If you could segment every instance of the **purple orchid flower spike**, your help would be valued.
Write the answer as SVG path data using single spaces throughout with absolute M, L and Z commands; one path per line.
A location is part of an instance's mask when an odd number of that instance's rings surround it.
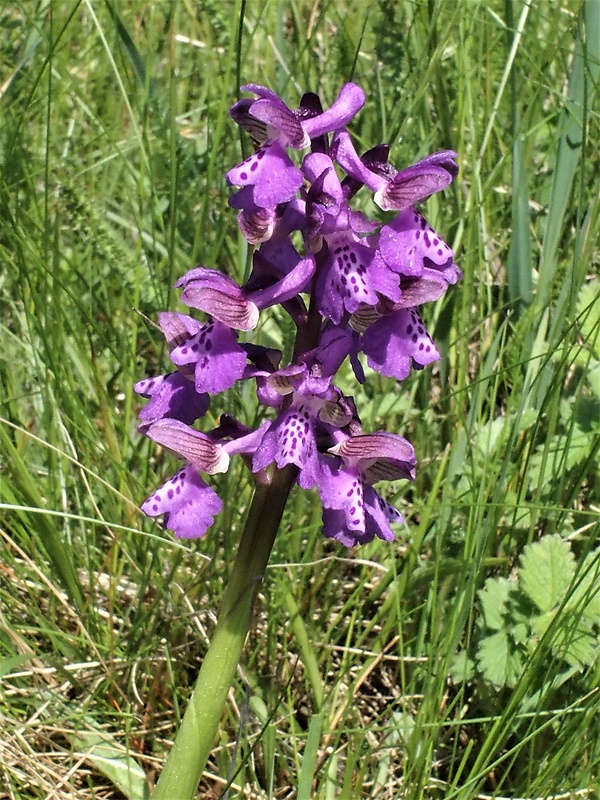
M 365 93 L 353 83 L 345 84 L 330 107 L 324 109 L 318 96 L 306 92 L 297 109 L 291 109 L 274 91 L 255 83 L 241 88 L 253 94 L 230 107 L 231 118 L 253 137 L 257 151 L 227 173 L 227 181 L 237 189 L 228 202 L 237 211 L 240 230 L 253 249 L 251 274 L 242 287 L 222 272 L 200 266 L 189 271 L 177 283 L 183 302 L 203 316 L 202 322 L 187 314 L 163 313 L 158 317 L 176 370 L 135 384 L 136 391 L 150 401 L 140 413 L 140 432 L 186 461 L 183 469 L 145 502 L 141 509 L 150 516 L 164 515 L 165 524 L 180 537 L 202 536 L 221 507 L 221 500 L 203 478 L 226 470 L 232 458 L 239 456 L 264 488 L 278 472 L 303 489 L 316 488 L 323 504 L 323 534 L 347 546 L 394 538 L 392 525 L 403 518 L 373 487 L 380 480 L 414 479 L 415 455 L 412 446 L 398 434 L 363 432 L 353 399 L 336 387 L 336 375 L 348 359 L 358 383 L 366 382 L 363 361 L 380 374 L 402 380 L 441 357 L 421 317 L 421 305 L 439 299 L 461 276 L 452 250 L 414 207 L 450 184 L 457 174 L 456 152 L 441 150 L 398 172 L 388 160 L 389 146 L 382 143 L 359 156 L 346 128 L 365 103 Z M 227 414 L 207 434 L 194 428 L 205 420 L 211 397 L 246 381 L 254 382 L 259 407 L 266 417 L 250 428 Z M 353 198 L 364 187 L 371 191 L 376 205 L 397 215 L 383 223 L 352 207 Z M 275 325 L 265 310 L 277 308 Z M 292 326 L 281 325 L 281 314 L 287 314 Z M 246 341 L 251 333 L 268 339 Z

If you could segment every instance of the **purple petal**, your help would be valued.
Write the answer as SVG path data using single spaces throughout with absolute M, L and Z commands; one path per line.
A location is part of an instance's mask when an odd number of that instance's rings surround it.
M 445 150 L 443 151 L 439 151 L 428 156 L 418 162 L 419 165 L 434 164 L 442 167 L 451 174 L 453 178 L 458 175 L 459 169 L 455 161 L 459 157 L 457 152 L 450 150 Z
M 148 516 L 153 517 L 164 513 L 164 523 L 167 528 L 173 531 L 177 537 L 188 538 L 200 538 L 214 522 L 214 516 L 219 513 L 222 507 L 222 502 L 214 490 L 205 483 L 192 466 L 188 465 L 161 487 L 141 505 L 141 510 Z
M 375 193 L 374 200 L 377 205 L 384 210 L 404 210 L 419 203 L 438 191 L 443 189 L 452 182 L 453 176 L 443 167 L 428 163 L 421 163 L 410 167 L 400 172 L 386 185 Z
M 221 272 L 204 268 L 196 268 L 185 274 L 175 285 L 179 288 L 184 287 L 180 298 L 185 304 L 203 311 L 229 327 L 239 330 L 252 330 L 258 322 L 258 310 L 253 302 L 247 299 L 242 289 L 231 279 Z
M 279 204 L 291 200 L 302 184 L 303 177 L 301 172 L 292 162 L 282 145 L 277 142 L 265 144 L 250 157 L 227 173 L 227 179 L 230 184 L 241 187 L 248 186 L 254 186 L 253 200 L 256 205 L 262 208 L 274 208 Z
M 177 371 L 164 376 L 158 376 L 138 382 L 134 386 L 135 391 L 145 397 L 150 398 L 150 402 L 140 411 L 139 416 L 140 420 L 147 421 L 165 417 L 175 418 L 185 423 L 190 424 L 205 414 L 208 409 L 210 401 L 209 395 L 205 393 L 200 394 L 196 391 L 194 383 Z
M 298 262 L 285 277 L 266 288 L 249 293 L 249 298 L 261 310 L 270 306 L 283 303 L 305 290 L 316 269 L 315 256 L 309 255 Z
M 391 222 L 381 229 L 379 244 L 379 252 L 386 263 L 391 269 L 404 275 L 417 277 L 422 275 L 424 267 L 432 265 L 442 266 L 452 262 L 453 256 L 452 251 L 420 214 L 413 209 L 408 209 L 403 211 Z
M 395 309 L 416 307 L 439 299 L 445 292 L 449 283 L 440 271 L 424 268 L 422 276 L 414 279 L 410 278 L 401 280 L 401 295 L 399 300 L 395 302 Z
M 250 109 L 250 114 L 255 118 L 267 124 L 267 131 L 270 139 L 277 135 L 282 144 L 291 146 L 296 149 L 302 149 L 308 147 L 310 143 L 310 139 L 305 133 L 300 123 L 295 115 L 283 102 L 275 103 L 270 99 L 262 99 L 254 102 Z
M 174 312 L 161 312 L 159 315 L 159 324 L 166 339 L 168 348 L 170 352 L 177 346 L 182 344 L 199 331 L 202 326 L 198 321 L 187 315 Z
M 228 327 L 216 321 L 212 321 L 201 327 L 200 332 L 172 351 L 171 358 L 176 365 L 195 364 L 195 380 L 196 390 L 201 393 L 217 394 L 230 388 L 243 375 L 246 362 L 246 355 L 243 349 L 238 343 L 235 333 Z
M 356 347 L 356 342 L 357 336 L 351 329 L 332 325 L 329 323 L 321 335 L 320 341 L 318 346 L 313 353 L 313 359 L 321 365 L 323 375 L 330 378 L 334 376 L 345 359 Z
M 323 506 L 323 532 L 326 537 L 334 538 L 346 546 L 352 546 L 372 541 L 375 536 L 386 541 L 393 541 L 394 535 L 389 522 L 403 522 L 402 515 L 381 497 L 377 493 L 371 486 L 363 483 L 357 470 L 352 468 L 338 469 L 322 457 L 321 462 L 321 472 L 318 487 Z
M 402 380 L 409 374 L 412 359 L 419 368 L 441 358 L 438 351 L 426 330 L 416 309 L 402 309 L 378 320 L 366 330 L 362 338 L 363 351 L 366 355 L 369 366 L 383 375 Z
M 223 448 L 229 456 L 238 454 L 249 455 L 253 455 L 258 448 L 270 424 L 267 420 L 256 430 L 251 430 L 243 435 L 238 436 L 227 443 L 223 444 Z
M 329 156 L 321 153 L 311 153 L 304 158 L 302 170 L 309 182 L 313 184 L 321 177 L 320 191 L 324 192 L 334 199 L 338 204 L 344 201 L 343 193 L 340 181 L 335 171 L 333 162 Z
M 255 100 L 248 98 L 244 98 L 231 106 L 229 110 L 229 114 L 236 123 L 252 136 L 255 141 L 262 144 L 267 140 L 268 136 L 266 124 L 252 116 L 250 110 Z
M 372 483 L 382 480 L 396 480 L 402 478 L 414 479 L 414 470 L 416 459 L 413 446 L 405 439 L 398 435 L 382 431 L 368 434 L 363 434 L 349 437 L 330 448 L 328 452 L 341 457 L 345 463 L 358 466 L 368 483 Z
M 302 120 L 301 124 L 305 132 L 312 139 L 345 126 L 355 116 L 365 103 L 365 94 L 361 88 L 352 83 L 347 83 L 342 88 L 338 96 L 331 107 L 318 116 Z
M 149 425 L 144 432 L 149 438 L 190 462 L 196 468 L 209 474 L 214 474 L 228 471 L 229 456 L 222 446 L 214 441 L 204 434 L 175 419 L 164 418 Z
M 320 456 L 320 470 L 317 486 L 323 507 L 343 511 L 345 515 L 345 526 L 351 531 L 364 531 L 365 523 L 363 489 L 362 479 L 357 468 L 353 467 L 338 468 L 328 457 Z
M 359 156 L 347 131 L 343 130 L 337 132 L 332 145 L 332 149 L 335 159 L 348 175 L 360 183 L 365 185 L 375 192 L 387 185 L 387 180 L 370 170 L 363 162 Z
M 393 302 L 400 302 L 402 295 L 400 284 L 399 275 L 388 266 L 379 253 L 375 250 L 375 255 L 369 267 L 369 274 L 370 282 L 374 290 L 379 294 Z
M 252 83 L 245 84 L 240 87 L 240 91 L 251 92 L 264 99 L 268 99 L 285 105 L 283 100 L 271 89 L 260 84 Z M 250 102 L 255 102 L 254 100 Z
M 369 541 L 376 537 L 386 541 L 392 541 L 396 538 L 390 526 L 390 523 L 402 523 L 404 520 L 402 514 L 390 504 L 381 497 L 371 486 L 365 486 L 364 494 L 367 517 L 366 534 Z

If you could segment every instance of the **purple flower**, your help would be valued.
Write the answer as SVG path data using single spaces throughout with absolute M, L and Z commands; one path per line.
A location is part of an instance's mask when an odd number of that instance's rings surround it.
M 439 359 L 440 355 L 426 329 L 418 312 L 415 308 L 397 310 L 373 323 L 362 335 L 361 348 L 366 355 L 369 366 L 380 374 L 402 380 L 408 376 L 411 365 L 419 369 Z
M 254 137 L 260 145 L 255 153 L 227 173 L 227 180 L 232 185 L 240 187 L 252 187 L 252 194 L 241 207 L 246 216 L 256 213 L 256 209 L 274 209 L 277 205 L 291 200 L 300 188 L 303 181 L 303 174 L 294 164 L 286 151 L 286 146 L 299 150 L 308 147 L 312 138 L 318 137 L 344 126 L 361 109 L 365 99 L 363 91 L 354 84 L 345 84 L 331 108 L 316 116 L 302 119 L 296 114 L 271 90 L 256 84 L 247 84 L 241 90 L 254 92 L 259 98 L 255 100 L 244 99 L 233 105 L 230 110 L 231 117 Z
M 379 235 L 377 247 L 377 257 L 393 272 L 405 277 L 421 277 L 425 269 L 434 270 L 449 284 L 455 283 L 461 275 L 453 260 L 453 252 L 435 231 L 429 225 L 422 215 L 413 209 L 404 210 L 388 224 L 383 227 Z
M 238 343 L 236 334 L 227 326 L 219 322 L 212 320 L 200 327 L 199 331 L 171 352 L 171 359 L 177 366 L 194 365 L 196 391 L 202 393 L 217 394 L 228 389 L 242 377 L 246 363 L 246 353 Z

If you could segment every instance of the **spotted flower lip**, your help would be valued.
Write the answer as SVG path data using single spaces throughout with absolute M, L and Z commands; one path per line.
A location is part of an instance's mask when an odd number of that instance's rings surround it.
M 201 538 L 214 522 L 214 518 L 220 511 L 223 504 L 215 491 L 205 483 L 193 466 L 188 464 L 143 503 L 140 509 L 149 517 L 163 515 L 164 525 L 180 538 Z
M 363 430 L 355 400 L 339 388 L 354 377 L 361 384 L 368 380 L 365 364 L 380 375 L 401 380 L 441 358 L 421 316 L 421 305 L 438 299 L 462 276 L 452 250 L 415 207 L 450 184 L 458 172 L 456 152 L 442 149 L 399 171 L 388 161 L 390 146 L 380 143 L 359 156 L 346 127 L 365 103 L 365 92 L 354 83 L 346 83 L 328 109 L 314 93 L 305 93 L 295 110 L 271 89 L 253 82 L 241 88 L 253 94 L 231 105 L 231 118 L 254 139 L 255 152 L 226 173 L 227 182 L 236 188 L 229 201 L 244 239 L 253 247 L 250 274 L 242 286 L 222 272 L 202 266 L 187 271 L 176 284 L 191 314 L 164 312 L 158 316 L 174 370 L 136 383 L 134 389 L 149 401 L 140 413 L 139 431 L 185 461 L 184 467 L 141 506 L 147 516 L 163 516 L 165 525 L 179 537 L 202 536 L 221 509 L 221 500 L 203 478 L 226 470 L 236 456 L 250 469 L 258 485 L 268 483 L 274 470 L 286 468 L 302 490 L 315 489 L 321 499 L 324 536 L 350 547 L 375 540 L 394 541 L 393 526 L 404 518 L 374 487 L 381 481 L 414 480 L 417 457 L 411 444 L 397 433 Z M 249 382 L 256 391 L 252 426 L 224 413 L 216 426 L 204 432 L 214 396 L 234 388 L 237 407 L 247 408 Z M 368 190 L 379 207 L 391 213 L 382 221 L 352 207 L 355 194 Z
M 361 342 L 363 351 L 366 355 L 369 366 L 383 375 L 401 380 L 406 379 L 413 365 L 419 369 L 439 359 L 440 354 L 426 330 L 421 318 L 416 309 L 401 309 L 377 320 L 363 333 Z
M 343 468 L 321 456 L 319 481 L 317 486 L 323 507 L 323 532 L 326 537 L 335 539 L 346 546 L 350 547 L 372 541 L 375 537 L 390 542 L 395 538 L 390 524 L 403 522 L 402 514 L 382 498 L 370 484 L 365 481 L 356 465 Z
M 151 400 L 140 412 L 139 417 L 143 424 L 164 417 L 176 418 L 189 425 L 206 414 L 210 403 L 210 396 L 206 393 L 198 393 L 193 382 L 180 372 L 176 371 L 166 375 L 161 375 L 134 383 L 134 390 L 139 394 Z
M 200 393 L 217 394 L 230 388 L 242 377 L 246 363 L 246 354 L 238 342 L 235 332 L 225 325 L 212 319 L 200 328 L 197 333 L 172 350 L 170 359 L 180 368 L 188 368 L 194 372 L 196 390 Z

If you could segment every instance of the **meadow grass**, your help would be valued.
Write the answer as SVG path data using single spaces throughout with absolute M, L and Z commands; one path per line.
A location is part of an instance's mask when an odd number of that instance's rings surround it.
M 345 81 L 354 80 L 368 92 L 368 103 L 350 128 L 361 150 L 387 140 L 398 168 L 443 147 L 457 150 L 462 170 L 456 184 L 426 204 L 428 220 L 454 248 L 464 280 L 426 313 L 444 359 L 400 384 L 371 373 L 362 387 L 344 370 L 339 385 L 355 397 L 365 430 L 386 429 L 409 437 L 420 459 L 416 483 L 386 490 L 408 520 L 393 545 L 377 541 L 353 552 L 322 538 L 317 496 L 293 492 L 266 575 L 246 651 L 198 797 L 271 798 L 567 798 L 600 796 L 600 562 L 598 550 L 600 428 L 599 121 L 600 3 L 471 0 L 287 2 L 160 0 L 23 0 L 0 8 L 0 529 L 0 798 L 145 798 L 164 762 L 212 630 L 253 487 L 241 466 L 215 479 L 226 506 L 204 540 L 177 541 L 137 507 L 176 466 L 176 460 L 137 434 L 134 380 L 164 369 L 169 361 L 155 320 L 160 309 L 183 310 L 171 288 L 178 276 L 199 262 L 242 279 L 249 255 L 227 203 L 225 172 L 250 150 L 226 112 L 244 82 L 264 82 L 295 106 L 303 90 L 317 91 L 328 104 Z M 211 405 L 208 427 L 226 410 L 252 425 L 259 412 L 250 385 Z M 276 317 L 264 331 L 276 344 L 290 336 L 289 323 Z

